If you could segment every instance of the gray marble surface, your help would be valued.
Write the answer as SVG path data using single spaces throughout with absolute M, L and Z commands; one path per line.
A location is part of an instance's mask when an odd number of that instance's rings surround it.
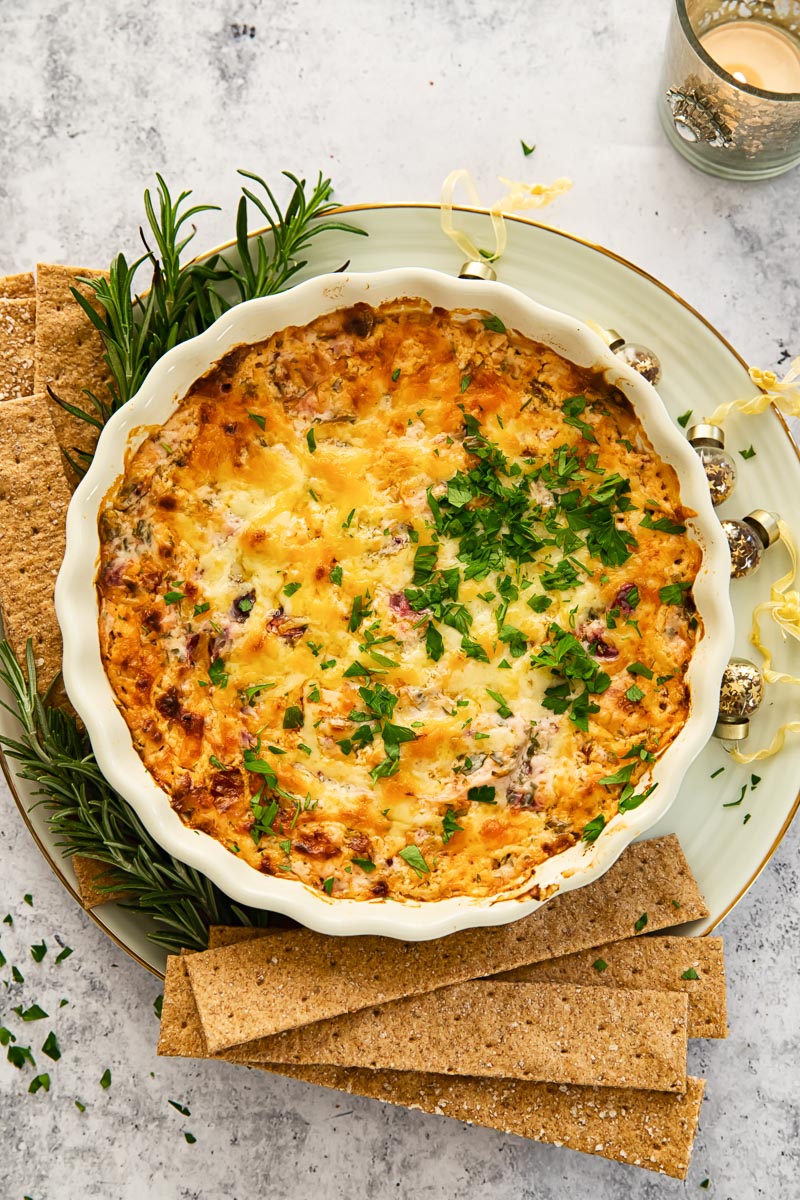
M 135 253 L 142 193 L 156 171 L 226 208 L 203 222 L 205 246 L 228 237 L 240 165 L 273 179 L 281 169 L 330 172 L 343 201 L 436 200 L 443 177 L 457 164 L 471 167 L 487 199 L 495 198 L 497 174 L 542 180 L 571 175 L 575 189 L 547 214 L 554 224 L 611 247 L 649 270 L 699 308 L 749 360 L 771 366 L 800 351 L 800 171 L 762 184 L 730 184 L 698 175 L 668 147 L 655 121 L 655 85 L 670 1 L 607 0 L 570 6 L 525 0 L 338 0 L 190 0 L 88 5 L 75 0 L 0 0 L 0 273 L 28 269 L 37 259 L 103 265 L 118 248 Z M 6 790 L 0 790 L 0 912 L 13 914 L 13 928 L 0 923 L 0 949 L 25 977 L 2 992 L 0 1024 L 11 1024 L 11 1006 L 38 1002 L 52 1017 L 23 1027 L 42 1070 L 51 1065 L 52 1091 L 27 1095 L 29 1076 L 0 1059 L 0 1200 L 137 1200 L 145 1196 L 199 1200 L 364 1196 L 543 1200 L 592 1194 L 599 1200 L 709 1194 L 728 1200 L 800 1197 L 797 1093 L 800 1076 L 800 907 L 797 866 L 800 825 L 792 828 L 756 886 L 724 923 L 730 979 L 730 1038 L 726 1043 L 692 1045 L 692 1065 L 709 1079 L 701 1130 L 687 1184 L 664 1180 L 596 1159 L 227 1067 L 155 1058 L 157 982 L 110 942 L 69 899 L 32 843 Z M 38 1050 L 52 1027 L 64 1054 L 52 1065 Z M 28 947 L 45 939 L 49 953 L 36 964 Z M 57 967 L 53 960 L 62 942 L 75 952 Z M 533 158 L 523 160 L 519 139 L 538 145 Z M 192 1110 L 186 1118 L 167 1103 L 171 1098 Z M 107 1067 L 113 1077 L 107 1090 L 98 1082 Z

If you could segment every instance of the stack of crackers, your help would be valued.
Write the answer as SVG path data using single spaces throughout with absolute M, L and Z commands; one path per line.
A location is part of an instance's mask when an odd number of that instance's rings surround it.
M 40 681 L 46 687 L 61 668 L 61 639 L 53 608 L 55 579 L 63 557 L 66 508 L 77 480 L 63 452 L 75 459 L 76 451 L 93 449 L 97 431 L 56 404 L 53 395 L 74 406 L 91 411 L 85 389 L 106 400 L 107 369 L 104 362 L 102 342 L 71 293 L 71 286 L 78 286 L 86 297 L 93 293 L 78 280 L 99 276 L 97 271 L 40 264 L 35 277 L 29 273 L 0 277 L 0 521 L 4 546 L 0 599 L 5 635 L 22 662 L 26 640 L 31 637 Z
M 555 898 L 532 915 L 507 926 L 469 930 L 430 942 L 406 943 L 378 937 L 331 938 L 306 930 L 211 928 L 208 951 L 168 958 L 159 1045 L 161 1055 L 215 1058 L 630 1163 L 678 1178 L 686 1178 L 705 1083 L 686 1074 L 687 1039 L 726 1037 L 725 981 L 721 939 L 674 936 L 638 937 L 708 915 L 676 837 L 668 836 L 630 846 L 615 865 L 595 883 Z
M 721 941 L 672 936 L 638 937 L 709 915 L 676 839 L 667 836 L 629 847 L 613 868 L 588 887 L 557 897 L 531 916 L 507 926 L 465 931 L 433 942 L 404 943 L 376 937 L 329 938 L 304 929 L 211 929 L 208 951 L 168 959 L 159 1050 L 160 1054 L 216 1058 L 627 1162 L 679 1178 L 686 1176 L 705 1084 L 686 1072 L 687 1039 L 726 1037 L 724 973 Z M 86 389 L 105 399 L 107 376 L 101 341 L 71 293 L 73 285 L 92 298 L 84 279 L 100 272 L 40 264 L 37 273 L 0 277 L 0 523 L 4 536 L 0 602 L 5 634 L 21 663 L 30 637 L 40 681 L 46 686 L 61 668 L 61 641 L 53 605 L 54 584 L 64 553 L 66 508 L 77 479 L 68 462 L 93 447 L 96 431 L 57 404 L 56 399 L 89 410 Z M 99 864 L 76 857 L 73 862 L 85 907 L 110 900 Z

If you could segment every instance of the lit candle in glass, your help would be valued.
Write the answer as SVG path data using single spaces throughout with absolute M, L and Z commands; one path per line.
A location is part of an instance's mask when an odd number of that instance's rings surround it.
M 700 39 L 701 45 L 720 66 L 740 82 L 764 90 L 779 93 L 800 92 L 800 46 L 780 30 L 768 24 L 754 20 L 728 22 L 718 26 Z
M 703 170 L 730 179 L 766 179 L 800 165 L 800 0 L 674 0 L 659 93 L 659 115 L 669 140 L 689 162 Z

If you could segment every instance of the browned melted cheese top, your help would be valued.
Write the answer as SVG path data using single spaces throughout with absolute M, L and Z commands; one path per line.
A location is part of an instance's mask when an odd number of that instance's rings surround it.
M 101 646 L 109 678 L 139 754 L 186 824 L 208 833 L 255 868 L 341 897 L 427 900 L 522 894 L 540 862 L 591 836 L 620 809 L 639 804 L 638 779 L 672 742 L 689 713 L 685 673 L 700 631 L 690 598 L 701 552 L 685 530 L 676 473 L 656 457 L 631 407 L 617 390 L 487 315 L 449 312 L 411 299 L 339 311 L 231 353 L 191 389 L 168 422 L 145 438 L 101 508 L 99 585 Z

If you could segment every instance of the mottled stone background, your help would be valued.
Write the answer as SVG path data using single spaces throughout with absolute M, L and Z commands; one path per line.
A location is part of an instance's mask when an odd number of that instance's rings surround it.
M 331 173 L 343 201 L 436 200 L 443 177 L 456 165 L 470 165 L 487 198 L 496 195 L 495 176 L 572 177 L 575 189 L 551 211 L 553 222 L 635 260 L 697 306 L 749 360 L 771 366 L 800 351 L 800 172 L 762 184 L 727 184 L 697 174 L 668 147 L 656 123 L 654 91 L 670 0 L 612 0 L 568 5 L 530 0 L 370 0 L 204 0 L 82 3 L 77 0 L 0 0 L 0 273 L 27 269 L 38 259 L 103 266 L 119 248 L 136 254 L 142 192 L 157 171 L 226 209 L 203 220 L 203 245 L 229 237 L 240 165 L 274 179 L 281 169 Z M 550 1147 L 230 1068 L 155 1058 L 157 981 L 127 958 L 72 904 L 29 839 L 10 797 L 2 789 L 0 912 L 11 911 L 15 926 L 0 925 L 0 947 L 26 978 L 0 994 L 0 1021 L 13 1004 L 39 1002 L 54 1018 L 28 1026 L 35 1052 L 52 1024 L 64 1050 L 49 1094 L 27 1095 L 28 1077 L 0 1058 L 0 1199 L 103 1200 L 345 1197 L 541 1200 L 592 1195 L 597 1200 L 711 1195 L 728 1200 L 795 1200 L 799 1196 L 797 1087 L 800 1080 L 800 906 L 797 889 L 798 827 L 791 831 L 753 891 L 724 923 L 730 974 L 730 1040 L 691 1048 L 692 1062 L 709 1080 L 700 1136 L 686 1186 Z M 39 965 L 28 949 L 44 937 L 51 950 Z M 59 940 L 75 948 L 72 957 L 54 966 Z M 538 146 L 532 160 L 522 159 L 520 138 Z M 107 1066 L 113 1079 L 106 1091 L 98 1083 Z M 183 1118 L 167 1099 L 190 1107 Z

